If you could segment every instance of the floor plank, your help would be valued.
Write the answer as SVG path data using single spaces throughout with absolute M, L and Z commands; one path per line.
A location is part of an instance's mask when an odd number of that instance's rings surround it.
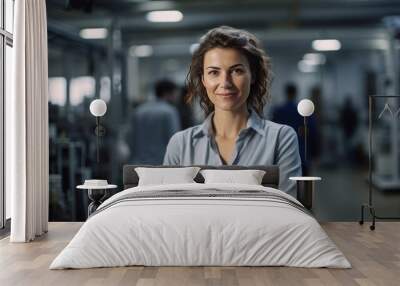
M 182 285 L 205 286 L 227 285 L 234 286 L 299 285 L 309 286 L 320 285 L 359 285 L 364 286 L 377 285 L 399 285 L 397 277 L 400 272 L 400 222 L 378 222 L 376 231 L 370 231 L 368 224 L 361 226 L 354 222 L 329 222 L 321 224 L 331 238 L 345 254 L 352 264 L 353 269 L 316 269 L 281 267 L 145 267 L 141 266 L 76 270 L 64 270 L 50 271 L 48 267 L 57 254 L 63 249 L 80 227 L 82 223 L 68 223 L 50 223 L 48 233 L 31 243 L 9 243 L 8 237 L 0 241 L 0 285 L 53 285 L 61 286 L 82 285 L 125 285 L 148 286 L 178 286 Z

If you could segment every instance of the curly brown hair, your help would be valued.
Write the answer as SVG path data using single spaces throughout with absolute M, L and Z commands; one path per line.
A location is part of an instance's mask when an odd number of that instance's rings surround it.
M 186 78 L 186 82 L 188 90 L 187 99 L 187 103 L 192 103 L 198 96 L 201 107 L 207 115 L 214 111 L 214 105 L 209 99 L 205 88 L 202 83 L 203 72 L 204 56 L 209 50 L 216 48 L 233 48 L 238 50 L 244 54 L 249 62 L 252 78 L 252 82 L 249 96 L 247 100 L 247 106 L 253 108 L 262 118 L 263 114 L 263 108 L 265 104 L 270 98 L 270 88 L 272 80 L 272 76 L 271 63 L 270 59 L 262 48 L 257 38 L 252 34 L 246 31 L 226 26 L 220 26 L 209 31 L 201 38 L 199 46 L 193 54 L 189 71 Z

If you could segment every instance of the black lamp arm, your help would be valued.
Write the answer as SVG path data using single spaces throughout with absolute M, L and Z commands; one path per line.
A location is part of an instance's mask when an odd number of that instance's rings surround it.
M 305 143 L 304 148 L 304 160 L 306 164 L 307 160 L 307 136 L 308 138 L 307 133 L 308 133 L 307 126 L 307 118 L 308 117 L 304 116 L 304 139 Z

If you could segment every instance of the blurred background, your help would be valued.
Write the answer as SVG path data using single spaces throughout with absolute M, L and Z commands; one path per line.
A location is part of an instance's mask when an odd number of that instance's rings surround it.
M 90 0 L 47 0 L 49 65 L 50 203 L 50 221 L 81 221 L 86 219 L 88 201 L 86 192 L 74 188 L 88 178 L 101 178 L 122 188 L 122 164 L 161 164 L 163 152 L 170 136 L 176 131 L 201 123 L 204 117 L 198 105 L 188 106 L 184 104 L 185 80 L 193 53 L 201 35 L 220 24 L 248 30 L 258 37 L 272 60 L 274 76 L 271 101 L 265 106 L 264 114 L 267 119 L 293 125 L 299 135 L 300 148 L 304 146 L 304 137 L 295 118 L 290 123 L 284 113 L 301 99 L 308 98 L 315 103 L 315 114 L 309 119 L 310 128 L 307 164 L 307 175 L 322 176 L 322 181 L 316 184 L 314 212 L 320 221 L 359 220 L 360 205 L 368 200 L 368 109 L 369 95 L 399 95 L 399 74 L 400 2 L 381 0 L 337 0 L 333 1 L 295 0 L 251 0 L 247 1 L 225 0 L 204 1 Z M 374 202 L 380 216 L 400 216 L 400 197 L 399 138 L 400 104 L 398 99 L 373 98 L 373 168 L 375 181 Z M 95 117 L 89 113 L 89 104 L 98 97 L 107 103 L 107 113 L 100 119 L 107 132 L 100 140 L 100 163 L 96 161 Z M 162 113 L 167 117 L 158 116 L 159 124 L 151 123 L 149 119 Z M 162 110 L 156 114 L 151 114 L 151 110 Z

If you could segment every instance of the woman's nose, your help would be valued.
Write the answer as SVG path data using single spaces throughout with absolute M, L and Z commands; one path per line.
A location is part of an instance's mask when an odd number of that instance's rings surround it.
M 233 83 L 232 82 L 232 77 L 231 79 L 230 73 L 222 73 L 221 78 L 221 87 L 228 88 L 232 87 Z

